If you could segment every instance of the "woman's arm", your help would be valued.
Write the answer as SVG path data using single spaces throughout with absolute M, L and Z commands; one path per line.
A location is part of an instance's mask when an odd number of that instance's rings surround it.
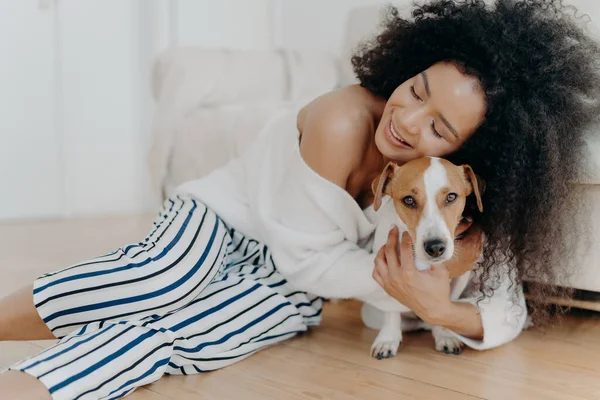
M 474 304 L 462 302 L 449 302 L 445 309 L 440 309 L 438 314 L 430 318 L 427 322 L 431 325 L 445 327 L 458 334 L 476 340 L 483 340 L 484 336 L 484 329 L 480 311 Z
M 466 333 L 450 328 L 463 343 L 472 348 L 482 350 L 493 348 L 507 343 L 516 338 L 525 327 L 528 320 L 527 308 L 521 283 L 514 282 L 515 271 L 504 265 L 496 265 L 497 273 L 494 277 L 499 278 L 493 294 L 482 299 L 478 287 L 473 287 L 467 290 L 459 300 L 464 308 L 471 307 L 479 311 L 483 330 L 483 337 L 470 336 Z

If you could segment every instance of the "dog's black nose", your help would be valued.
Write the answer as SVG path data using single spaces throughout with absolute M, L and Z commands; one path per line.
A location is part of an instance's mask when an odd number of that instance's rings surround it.
M 424 246 L 427 253 L 429 255 L 436 258 L 439 257 L 444 254 L 444 253 L 446 249 L 445 243 L 441 240 L 437 239 L 434 239 L 429 241 L 425 242 Z

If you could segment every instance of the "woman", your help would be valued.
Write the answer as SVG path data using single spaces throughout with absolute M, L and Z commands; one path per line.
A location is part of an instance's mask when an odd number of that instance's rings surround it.
M 500 1 L 491 9 L 479 1 L 435 1 L 414 9 L 413 20 L 402 20 L 393 9 L 382 34 L 352 59 L 360 84 L 321 96 L 296 114 L 275 116 L 245 155 L 201 180 L 184 184 L 166 203 L 148 239 L 115 252 L 40 278 L 34 283 L 34 307 L 29 287 L 0 302 L 0 336 L 1 340 L 63 338 L 56 346 L 18 364 L 0 378 L 0 391 L 11 398 L 120 398 L 165 374 L 197 373 L 226 366 L 319 323 L 322 297 L 356 297 L 371 302 L 380 285 L 425 321 L 447 327 L 471 347 L 487 348 L 510 341 L 523 327 L 525 312 L 520 279 L 554 277 L 550 264 L 568 250 L 561 246 L 566 227 L 555 217 L 556 226 L 548 226 L 549 217 L 577 209 L 567 185 L 575 173 L 585 126 L 595 121 L 599 105 L 592 101 L 600 82 L 595 64 L 598 48 L 565 13 L 559 1 Z M 472 215 L 473 223 L 460 243 L 457 260 L 428 272 L 414 274 L 406 238 L 400 260 L 392 245 L 375 255 L 364 249 L 375 224 L 363 211 L 371 204 L 370 185 L 389 159 L 401 163 L 426 155 L 447 157 L 456 162 L 467 162 L 486 180 L 485 215 Z M 480 255 L 480 232 L 485 233 L 485 246 L 470 291 L 460 303 L 448 302 L 448 278 L 470 268 Z M 533 317 L 546 315 L 534 308 Z M 391 230 L 390 244 L 398 235 Z

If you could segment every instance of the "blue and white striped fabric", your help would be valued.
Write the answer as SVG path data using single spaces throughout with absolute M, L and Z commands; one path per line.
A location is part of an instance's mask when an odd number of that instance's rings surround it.
M 277 271 L 267 247 L 227 226 L 210 210 L 191 198 L 178 197 L 166 201 L 151 233 L 143 242 L 125 247 L 112 253 L 39 278 L 34 285 L 34 301 L 41 316 L 56 336 L 62 339 L 54 346 L 12 367 L 38 378 L 49 390 L 53 399 L 116 399 L 124 397 L 138 387 L 157 380 L 164 374 L 190 374 L 214 370 L 235 363 L 268 346 L 286 340 L 320 322 L 322 302 L 320 298 L 293 289 Z

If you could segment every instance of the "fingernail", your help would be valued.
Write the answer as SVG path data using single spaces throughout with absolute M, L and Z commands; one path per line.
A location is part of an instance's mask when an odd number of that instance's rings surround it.
M 391 225 L 390 223 L 390 227 L 389 230 L 392 231 L 396 226 L 396 225 L 392 223 Z

